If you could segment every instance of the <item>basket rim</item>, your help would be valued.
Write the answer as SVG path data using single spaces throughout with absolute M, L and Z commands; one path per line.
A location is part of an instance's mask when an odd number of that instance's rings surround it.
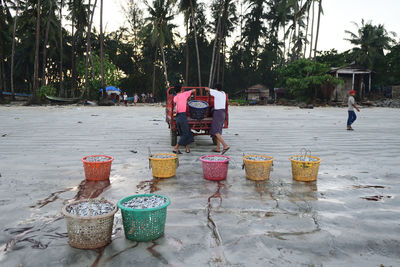
M 191 108 L 198 109 L 205 109 L 209 107 L 209 105 L 207 101 L 199 100 L 191 100 L 187 102 L 189 107 Z M 193 102 L 202 102 L 208 105 L 205 107 L 200 108 L 198 107 L 194 107 L 189 104 Z
M 210 163 L 216 163 L 227 162 L 231 160 L 232 159 L 228 156 L 224 155 L 218 155 L 212 154 L 214 155 L 204 155 L 200 157 L 200 161 Z M 222 157 L 226 159 L 227 160 L 222 161 L 218 161 L 204 160 L 206 159 L 203 159 L 207 157 Z
M 275 159 L 271 156 L 258 154 L 249 154 L 251 155 L 246 155 L 242 157 L 242 159 L 250 162 L 261 162 L 272 161 Z M 264 157 L 269 159 L 263 160 L 255 160 L 247 159 L 247 157 L 251 157 L 254 156 L 259 156 Z
M 122 210 L 131 211 L 135 212 L 136 211 L 154 211 L 158 210 L 163 209 L 169 206 L 171 202 L 170 203 L 170 199 L 166 196 L 155 194 L 138 194 L 136 195 L 132 195 L 125 197 L 121 199 L 117 202 L 117 206 Z M 136 209 L 123 206 L 122 203 L 126 202 L 134 198 L 140 197 L 144 197 L 148 196 L 146 197 L 157 196 L 166 199 L 167 201 L 168 202 L 163 205 L 158 207 L 143 209 Z
M 153 155 L 149 156 L 149 159 L 156 160 L 167 160 L 176 159 L 179 157 L 176 154 L 172 153 L 154 153 L 156 154 L 151 154 Z M 172 158 L 156 158 L 152 157 L 155 155 L 170 155 L 175 157 Z
M 111 212 L 105 214 L 93 216 L 80 216 L 74 215 L 70 213 L 66 210 L 67 207 L 71 205 L 87 201 L 91 200 L 89 199 L 80 199 L 82 200 L 71 201 L 73 202 L 67 204 L 63 206 L 61 211 L 64 216 L 75 219 L 86 220 L 100 219 L 109 217 L 114 215 L 118 210 L 118 206 L 114 203 L 108 200 L 104 199 L 91 199 L 93 200 L 97 200 L 111 204 L 115 207 L 114 208 Z
M 81 162 L 92 164 L 106 163 L 111 162 L 115 159 L 111 156 L 105 155 L 90 155 L 86 156 L 81 159 L 83 161 Z M 87 161 L 85 160 L 89 157 L 106 157 L 110 159 L 105 161 L 93 162 Z
M 294 155 L 289 157 L 289 160 L 295 162 L 307 163 L 311 163 L 313 164 L 322 162 L 322 159 L 318 157 L 312 156 L 306 155 L 308 156 L 300 155 Z M 317 161 L 302 161 L 293 159 L 293 157 L 307 157 L 317 159 Z

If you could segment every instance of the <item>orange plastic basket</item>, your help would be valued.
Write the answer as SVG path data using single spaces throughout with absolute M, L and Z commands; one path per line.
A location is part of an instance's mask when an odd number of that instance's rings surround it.
M 83 166 L 84 166 L 85 176 L 87 180 L 97 181 L 104 180 L 108 180 L 110 176 L 111 166 L 112 162 L 114 159 L 113 157 L 105 155 L 90 155 L 82 158 Z M 109 160 L 94 162 L 88 161 L 86 160 L 90 157 L 104 157 L 108 159 Z

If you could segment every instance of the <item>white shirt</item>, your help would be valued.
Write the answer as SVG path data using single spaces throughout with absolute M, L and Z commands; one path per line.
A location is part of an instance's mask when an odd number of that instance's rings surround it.
M 214 89 L 210 89 L 210 96 L 211 94 L 214 98 L 214 109 L 218 110 L 219 109 L 225 109 L 226 103 L 226 96 L 225 92 L 216 90 Z
M 354 111 L 353 103 L 354 105 L 355 103 L 355 101 L 353 96 L 349 96 L 348 101 L 348 110 L 350 111 Z

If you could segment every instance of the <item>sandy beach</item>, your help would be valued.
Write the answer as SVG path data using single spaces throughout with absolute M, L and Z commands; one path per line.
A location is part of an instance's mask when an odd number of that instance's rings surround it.
M 191 153 L 179 155 L 180 164 L 175 177 L 167 179 L 153 179 L 148 160 L 149 153 L 171 152 L 169 129 L 165 120 L 165 108 L 155 105 L 98 107 L 90 106 L 51 106 L 31 107 L 2 105 L 0 111 L 0 266 L 7 266 L 400 266 L 400 252 L 400 170 L 399 163 L 400 141 L 400 109 L 382 108 L 362 108 L 353 127 L 355 131 L 346 131 L 347 109 L 330 107 L 309 109 L 280 106 L 246 106 L 230 107 L 229 127 L 222 134 L 231 148 L 226 155 L 231 157 L 227 180 L 219 182 L 205 181 L 199 157 L 212 153 L 213 145 L 209 136 L 197 136 L 191 147 Z M 75 199 L 93 196 L 102 197 L 115 203 L 124 197 L 140 193 L 155 193 L 170 197 L 164 236 L 152 242 L 135 242 L 125 239 L 120 210 L 116 213 L 111 244 L 101 249 L 82 250 L 69 247 L 65 220 L 60 212 L 63 205 Z M 292 179 L 289 157 L 298 154 L 302 148 L 310 149 L 312 154 L 322 159 L 316 182 L 297 182 Z M 81 158 L 85 156 L 98 154 L 114 156 L 109 183 L 86 184 Z M 270 180 L 258 182 L 247 180 L 242 165 L 243 154 L 261 154 L 275 157 Z

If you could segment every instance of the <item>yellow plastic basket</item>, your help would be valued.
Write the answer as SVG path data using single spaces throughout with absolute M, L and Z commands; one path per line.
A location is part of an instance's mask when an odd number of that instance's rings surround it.
M 172 177 L 176 175 L 176 169 L 179 164 L 178 158 L 176 154 L 170 153 L 160 153 L 156 154 L 149 156 L 150 166 L 152 169 L 153 176 L 157 178 L 167 178 Z M 174 157 L 164 158 L 157 158 L 158 155 L 162 156 L 163 155 L 173 156 Z
M 263 180 L 268 180 L 270 177 L 270 173 L 273 162 L 273 157 L 264 155 L 247 155 L 242 158 L 244 163 L 245 170 L 247 179 L 258 181 Z M 248 159 L 252 157 L 261 157 L 266 159 L 264 160 L 256 160 Z
M 317 178 L 319 167 L 321 160 L 320 158 L 312 156 L 296 155 L 294 155 L 289 158 L 291 162 L 293 179 L 300 181 L 315 181 Z M 306 161 L 294 159 L 295 158 L 312 158 L 316 160 L 317 161 Z

